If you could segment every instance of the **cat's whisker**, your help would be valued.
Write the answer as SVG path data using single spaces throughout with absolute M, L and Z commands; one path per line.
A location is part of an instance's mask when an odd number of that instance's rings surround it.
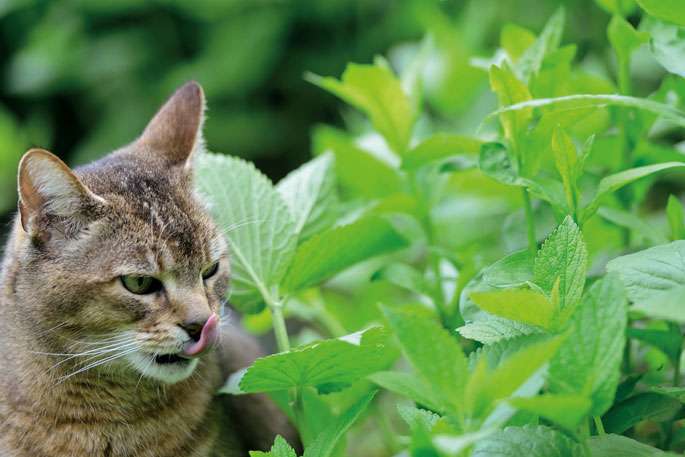
M 136 391 L 144 375 L 146 375 L 148 370 L 155 359 L 158 355 L 159 354 L 156 350 L 150 358 L 149 362 L 146 366 L 142 371 L 138 380 L 136 384 Z
M 125 344 L 95 352 L 73 354 L 51 366 L 48 370 L 49 371 L 54 369 L 70 360 L 80 357 L 88 357 L 81 363 L 85 363 L 102 355 L 109 354 L 113 352 L 117 352 L 123 350 L 127 350 L 131 348 L 137 349 L 137 343 L 133 342 Z
M 229 233 L 232 231 L 254 223 L 258 223 L 262 221 L 262 219 L 258 219 L 254 218 L 256 219 L 247 219 L 243 221 L 226 225 L 220 226 L 221 230 L 225 233 Z
M 58 353 L 45 352 L 35 351 L 30 351 L 31 353 L 39 355 L 58 356 L 71 356 L 88 355 L 92 353 L 98 352 L 102 350 L 116 347 L 126 343 L 130 341 L 130 338 L 127 338 L 119 340 L 103 345 L 99 347 L 80 352 Z
M 139 349 L 136 347 L 114 355 L 98 360 L 87 365 L 83 367 L 68 375 L 61 377 L 56 384 L 60 384 L 70 378 L 78 374 L 82 373 L 98 366 L 115 360 L 137 351 Z

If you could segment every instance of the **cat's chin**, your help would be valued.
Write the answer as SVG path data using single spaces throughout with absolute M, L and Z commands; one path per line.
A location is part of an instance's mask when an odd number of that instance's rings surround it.
M 174 384 L 184 380 L 191 376 L 198 364 L 198 359 L 187 359 L 175 356 L 157 356 L 143 352 L 138 351 L 129 354 L 126 358 L 133 368 L 143 376 L 169 384 Z

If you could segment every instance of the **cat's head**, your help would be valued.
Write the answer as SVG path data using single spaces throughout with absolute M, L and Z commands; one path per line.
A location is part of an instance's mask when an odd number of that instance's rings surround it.
M 88 166 L 72 170 L 50 152 L 35 149 L 26 153 L 19 166 L 19 212 L 14 250 L 18 265 L 14 288 L 18 305 L 26 308 L 24 325 L 34 330 L 38 346 L 59 354 L 80 354 L 55 359 L 71 369 L 65 375 L 107 367 L 125 375 L 144 376 L 169 383 L 177 382 L 190 376 L 198 363 L 197 358 L 218 339 L 218 318 L 228 286 L 229 268 L 225 240 L 193 193 L 192 162 L 194 153 L 201 149 L 204 96 L 198 83 L 188 83 L 179 89 L 159 111 L 136 141 Z

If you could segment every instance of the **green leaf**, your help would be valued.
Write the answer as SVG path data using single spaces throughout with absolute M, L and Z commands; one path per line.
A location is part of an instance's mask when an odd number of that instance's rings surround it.
M 530 101 L 532 97 L 526 85 L 517 78 L 509 67 L 504 63 L 502 67 L 494 66 L 490 67 L 490 84 L 493 91 L 497 95 L 500 107 L 505 107 L 501 109 L 500 121 L 503 127 L 505 133 L 505 137 L 510 141 L 516 150 L 518 136 L 525 131 L 532 116 L 532 109 L 508 110 L 505 111 L 506 107 L 519 105 L 524 102 Z
M 611 20 L 607 29 L 608 38 L 617 55 L 620 65 L 630 61 L 630 57 L 633 51 L 643 44 L 648 42 L 649 38 L 648 34 L 644 32 L 639 32 L 634 29 L 631 24 L 620 16 L 614 15 Z
M 496 402 L 509 397 L 549 361 L 563 341 L 563 337 L 558 336 L 553 338 L 533 343 L 516 352 L 501 363 L 493 370 L 489 369 L 485 358 L 479 361 L 466 387 L 466 403 L 467 411 L 472 418 L 485 418 L 492 410 Z
M 500 143 L 486 143 L 482 145 L 479 157 L 479 168 L 484 174 L 504 184 L 513 185 L 520 185 L 516 161 L 504 145 Z
M 559 309 L 569 316 L 582 295 L 587 267 L 587 250 L 580 229 L 569 215 L 564 220 L 546 240 L 537 254 L 535 261 L 533 282 L 550 296 L 558 280 L 559 283 Z M 561 324 L 566 320 L 562 317 Z
M 432 296 L 433 292 L 428 282 L 418 270 L 411 266 L 404 263 L 395 262 L 384 266 L 373 274 L 371 278 L 372 281 L 385 280 L 397 286 L 412 292 L 428 296 Z
M 337 339 L 322 340 L 293 350 L 260 358 L 243 374 L 239 384 L 241 391 L 245 393 L 270 392 L 289 389 L 295 387 L 314 386 L 321 392 L 330 392 L 344 387 L 374 372 L 384 369 L 388 364 L 385 342 L 386 334 L 380 327 L 374 327 L 368 330 L 351 334 Z
M 476 155 L 480 150 L 482 141 L 474 138 L 458 135 L 443 133 L 438 133 L 426 139 L 407 152 L 402 161 L 402 168 L 409 170 L 414 170 L 427 164 L 454 156 L 465 155 Z
M 216 222 L 225 234 L 231 255 L 231 303 L 245 312 L 259 312 L 263 307 L 263 294 L 271 292 L 280 283 L 293 257 L 297 238 L 294 222 L 288 208 L 269 180 L 249 163 L 241 159 L 216 154 L 204 153 L 198 155 L 195 165 L 196 181 L 199 191 L 208 203 L 210 211 Z
M 535 34 L 525 28 L 515 24 L 504 24 L 500 33 L 500 45 L 507 53 L 513 62 L 516 62 L 523 54 L 536 40 Z
M 413 374 L 394 371 L 382 371 L 370 375 L 368 379 L 383 388 L 398 395 L 406 397 L 414 401 L 418 404 L 429 408 L 435 411 L 441 411 L 443 408 L 439 399 L 432 398 L 433 392 L 430 386 Z
M 679 454 L 668 453 L 658 449 L 639 442 L 624 436 L 613 434 L 605 434 L 598 436 L 592 436 L 588 441 L 588 445 L 591 452 L 591 457 L 675 457 Z
M 597 214 L 604 219 L 618 226 L 630 229 L 639 235 L 643 237 L 653 244 L 659 244 L 666 243 L 668 240 L 661 231 L 653 225 L 644 221 L 634 214 L 627 211 L 611 207 L 600 207 Z
M 278 435 L 275 440 L 273 446 L 269 452 L 256 451 L 250 451 L 250 457 L 298 457 L 295 451 L 287 442 L 282 436 Z
M 637 0 L 639 5 L 652 16 L 665 21 L 674 23 L 685 27 L 685 4 L 679 0 Z
M 429 411 L 412 406 L 404 405 L 398 405 L 398 413 L 409 426 L 411 430 L 420 429 L 430 432 L 430 431 L 440 418 L 440 416 Z
M 685 59 L 685 27 L 681 27 L 653 19 L 644 21 L 645 28 L 651 36 L 650 47 L 652 53 L 658 62 L 669 72 L 685 78 L 685 64 L 682 59 Z
M 674 325 L 670 325 L 668 330 L 632 328 L 627 328 L 627 336 L 641 341 L 657 348 L 666 354 L 674 365 L 679 360 L 682 351 L 683 337 L 678 327 Z
M 336 218 L 337 197 L 335 189 L 335 181 L 333 169 L 334 157 L 331 153 L 326 153 L 308 162 L 289 174 L 279 182 L 276 188 L 290 210 L 295 222 L 295 228 L 299 241 L 304 240 L 321 231 L 330 227 Z
M 377 392 L 373 391 L 363 397 L 342 414 L 336 421 L 329 426 L 325 428 L 307 448 L 302 457 L 327 457 L 331 456 L 337 444 L 347 431 L 367 408 Z
M 306 75 L 307 80 L 336 95 L 348 103 L 364 112 L 369 118 L 375 129 L 384 136 L 390 148 L 398 154 L 403 155 L 409 143 L 415 118 L 412 102 L 402 88 L 401 84 L 391 70 L 384 66 L 349 64 L 339 81 L 331 77 L 322 77 L 311 74 Z
M 681 407 L 680 401 L 667 395 L 664 395 L 653 392 L 640 393 L 614 405 L 603 417 L 603 423 L 607 432 L 621 434 L 638 423 L 647 420 L 659 422 L 671 420 Z
M 617 14 L 623 16 L 627 16 L 631 14 L 637 7 L 634 0 L 595 0 L 596 3 L 603 8 L 608 12 L 612 14 Z
M 554 153 L 556 167 L 562 179 L 567 206 L 575 214 L 577 198 L 577 179 L 578 157 L 575 146 L 572 140 L 564 130 L 558 127 L 554 131 L 552 139 L 552 149 Z
M 600 181 L 596 194 L 592 200 L 583 211 L 582 219 L 586 220 L 594 214 L 599 205 L 601 198 L 610 193 L 614 192 L 622 187 L 639 179 L 667 169 L 678 168 L 685 167 L 685 162 L 667 162 L 665 163 L 655 164 L 631 169 L 607 176 Z
M 561 6 L 548 21 L 540 35 L 530 47 L 524 52 L 516 66 L 519 74 L 524 82 L 528 82 L 531 77 L 539 72 L 545 56 L 559 48 L 565 20 L 565 11 Z
M 457 329 L 460 335 L 468 339 L 474 340 L 487 345 L 521 336 L 529 335 L 537 333 L 537 329 L 526 324 L 495 316 L 487 316 L 487 317 L 471 322 Z
M 470 298 L 483 310 L 495 315 L 527 324 L 547 329 L 551 328 L 556 309 L 555 305 L 543 294 L 537 291 L 530 289 L 506 289 L 506 290 L 483 292 L 474 292 L 470 294 Z
M 591 415 L 598 416 L 604 413 L 612 404 L 619 379 L 622 356 L 625 343 L 625 329 L 627 321 L 626 298 L 624 288 L 616 275 L 609 275 L 594 283 L 589 289 L 572 317 L 572 326 L 571 333 L 564 343 L 551 363 L 549 377 L 550 389 L 553 393 L 568 394 L 579 394 L 589 396 L 592 401 Z
M 509 427 L 495 433 L 490 436 L 479 441 L 474 447 L 471 457 L 510 457 L 515 456 L 538 457 L 583 457 L 582 447 L 563 434 L 548 427 L 528 425 L 523 427 Z
M 558 424 L 570 431 L 574 431 L 587 415 L 591 407 L 591 402 L 587 397 L 576 395 L 542 395 L 537 397 L 523 398 L 518 397 L 513 398 L 508 401 L 511 405 L 518 409 L 523 410 L 538 415 Z
M 441 400 L 441 411 L 460 411 L 463 405 L 464 389 L 468 375 L 467 360 L 455 337 L 450 336 L 448 332 L 433 320 L 417 313 L 405 310 L 383 307 L 384 313 L 399 342 L 407 358 L 425 384 L 430 386 L 432 391 L 431 398 Z
M 658 386 L 654 386 L 651 390 L 657 393 L 669 396 L 676 399 L 682 403 L 685 403 L 685 387 Z
M 295 291 L 321 283 L 334 275 L 355 264 L 375 256 L 392 252 L 407 246 L 408 242 L 396 230 L 388 219 L 378 216 L 367 216 L 347 225 L 333 228 L 316 235 L 298 247 L 291 266 L 283 282 L 283 288 L 288 291 Z
M 685 211 L 683 210 L 683 206 L 679 199 L 673 195 L 670 195 L 668 201 L 666 211 L 668 221 L 671 233 L 671 240 L 677 240 L 685 238 Z
M 385 197 L 402 191 L 402 181 L 397 171 L 387 163 L 377 158 L 370 153 L 356 145 L 354 141 L 343 132 L 330 127 L 316 127 L 313 140 L 315 150 L 321 153 L 331 151 L 335 157 L 335 172 L 342 191 L 352 197 L 359 197 L 371 199 Z
M 658 246 L 614 259 L 607 264 L 607 270 L 617 272 L 625 285 L 630 299 L 634 304 L 632 308 L 643 312 L 653 317 L 685 323 L 685 310 L 682 305 L 682 298 L 685 294 L 685 241 L 675 241 L 668 244 Z

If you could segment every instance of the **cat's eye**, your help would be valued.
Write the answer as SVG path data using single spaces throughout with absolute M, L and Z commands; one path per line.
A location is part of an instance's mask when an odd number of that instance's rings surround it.
M 120 276 L 121 284 L 129 291 L 134 294 L 140 295 L 149 294 L 158 291 L 162 288 L 162 283 L 157 279 L 150 276 L 128 275 Z
M 202 276 L 203 280 L 209 279 L 217 273 L 219 268 L 219 262 L 216 262 L 202 272 Z

